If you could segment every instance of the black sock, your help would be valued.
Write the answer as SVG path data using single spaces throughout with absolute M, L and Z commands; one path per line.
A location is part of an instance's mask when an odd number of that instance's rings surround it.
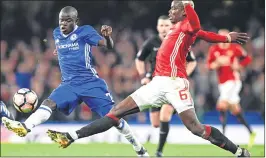
M 158 152 L 162 152 L 164 146 L 167 139 L 167 138 L 169 131 L 169 122 L 161 122 L 160 125 L 160 131 L 159 142 L 157 150 Z
M 235 154 L 238 148 L 239 147 L 232 142 L 217 129 L 213 127 L 209 126 L 205 126 L 206 129 L 203 138 L 208 140 L 213 144 L 219 147 L 229 151 L 233 153 L 234 154 Z
M 115 120 L 107 116 L 103 116 L 105 117 L 98 119 L 87 125 L 79 130 L 76 131 L 76 132 L 78 136 L 78 138 L 82 138 L 86 137 L 99 133 L 106 131 L 112 127 L 117 125 L 118 121 Z
M 224 111 L 220 111 L 220 121 L 222 125 L 223 134 L 225 134 L 225 130 L 227 119 L 226 112 Z
M 250 127 L 244 118 L 242 113 L 240 113 L 236 115 L 237 118 L 239 122 L 243 124 L 249 131 L 250 135 L 252 132 L 252 131 Z

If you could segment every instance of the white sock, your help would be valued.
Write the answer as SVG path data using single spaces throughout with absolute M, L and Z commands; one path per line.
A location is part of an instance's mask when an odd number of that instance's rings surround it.
M 44 105 L 41 105 L 32 115 L 31 114 L 24 123 L 27 128 L 30 129 L 31 129 L 36 126 L 42 123 L 47 121 L 51 115 L 52 114 L 52 110 L 48 107 Z
M 124 135 L 127 140 L 132 144 L 135 151 L 140 151 L 142 147 L 142 144 L 137 140 L 132 131 L 130 127 L 127 122 L 123 119 L 120 119 L 120 123 L 118 127 L 116 127 L 120 133 Z
M 242 150 L 239 146 L 235 154 L 236 156 L 240 156 L 242 154 Z
M 69 134 L 72 138 L 72 139 L 77 140 L 78 139 L 78 135 L 77 135 L 76 131 L 70 131 L 68 132 Z

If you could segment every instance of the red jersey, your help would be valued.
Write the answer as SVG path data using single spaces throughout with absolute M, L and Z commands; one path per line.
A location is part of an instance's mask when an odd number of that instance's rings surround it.
M 236 44 L 230 44 L 230 46 L 228 48 L 224 49 L 220 48 L 217 43 L 216 45 L 211 46 L 209 49 L 208 59 L 207 62 L 209 68 L 210 68 L 210 64 L 215 61 L 217 57 L 222 56 L 228 56 L 230 59 L 230 63 L 229 65 L 221 66 L 217 69 L 217 72 L 219 83 L 224 83 L 229 80 L 236 80 L 236 76 L 234 75 L 234 71 L 231 67 L 233 63 L 236 58 L 245 57 L 244 60 L 241 61 L 240 65 L 245 66 L 251 62 L 251 60 L 250 56 L 248 56 L 246 52 L 240 45 Z
M 187 77 L 186 70 L 186 56 L 188 52 L 189 47 L 193 44 L 196 38 L 196 34 L 200 28 L 200 23 L 197 15 L 193 8 L 192 9 L 191 5 L 187 5 L 186 4 L 185 9 L 187 16 L 187 17 L 184 21 L 179 22 L 171 28 L 168 34 L 163 41 L 160 48 L 159 48 L 156 59 L 156 65 L 155 69 L 154 76 L 160 76 L 181 77 L 185 78 Z
M 172 27 L 168 34 L 163 41 L 159 50 L 158 51 L 156 59 L 156 65 L 155 70 L 153 76 L 161 76 L 180 77 L 185 78 L 187 77 L 186 68 L 186 56 L 191 46 L 194 42 L 196 38 L 200 38 L 205 40 L 209 42 L 227 42 L 227 36 L 220 35 L 210 32 L 200 30 L 200 23 L 197 15 L 193 8 L 189 4 L 185 8 L 187 18 L 183 21 L 179 22 Z

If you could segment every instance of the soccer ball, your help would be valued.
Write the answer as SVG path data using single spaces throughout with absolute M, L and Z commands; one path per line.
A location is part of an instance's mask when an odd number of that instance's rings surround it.
M 13 104 L 16 109 L 20 112 L 25 113 L 29 113 L 33 111 L 37 106 L 38 102 L 38 98 L 36 93 L 32 90 L 25 88 L 21 88 L 23 89 L 20 89 L 14 94 L 13 99 Z

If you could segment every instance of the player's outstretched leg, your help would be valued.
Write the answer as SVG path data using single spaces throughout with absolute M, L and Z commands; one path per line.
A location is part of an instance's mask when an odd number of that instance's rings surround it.
M 220 112 L 220 116 L 219 119 L 222 125 L 222 131 L 224 135 L 225 133 L 225 131 L 227 119 L 226 113 L 228 109 L 228 102 L 226 101 L 219 101 L 217 104 L 217 105 L 216 109 Z
M 162 106 L 160 113 L 160 128 L 159 141 L 156 153 L 156 157 L 162 157 L 163 155 L 163 149 L 166 142 L 169 131 L 169 121 L 171 120 L 174 109 L 171 105 L 166 104 Z
M 0 101 L 0 116 L 1 118 L 4 117 L 14 120 L 14 118 L 10 111 L 9 111 L 3 101 Z
M 72 133 L 73 132 L 66 133 L 49 130 L 48 131 L 48 136 L 58 143 L 63 147 L 66 147 L 71 144 L 74 140 L 86 137 L 109 130 L 111 127 L 115 126 L 115 127 L 119 126 L 121 118 L 127 115 L 136 113 L 140 111 L 134 100 L 130 97 L 128 97 L 125 99 L 117 105 L 113 107 L 107 115 L 101 118 L 96 120 L 91 123 Z
M 249 149 L 252 148 L 253 144 L 254 145 L 256 134 L 257 133 L 253 132 L 251 128 L 245 119 L 242 112 L 241 107 L 239 104 L 235 104 L 231 105 L 231 111 L 233 115 L 237 117 L 238 121 L 246 127 L 250 134 L 250 137 L 248 147 Z
M 121 120 L 120 118 L 120 122 L 118 126 L 116 126 L 117 130 L 132 144 L 135 151 L 136 151 L 137 155 L 142 156 L 149 156 L 146 149 L 143 146 L 138 140 L 133 133 L 130 127 L 126 121 L 122 118 Z
M 5 126 L 8 130 L 12 131 L 18 135 L 19 136 L 23 137 L 27 135 L 31 130 L 34 127 L 48 120 L 52 113 L 52 108 L 53 110 L 56 108 L 56 104 L 51 100 L 49 99 L 45 99 L 47 100 L 44 100 L 40 107 L 23 123 L 22 123 L 18 121 L 14 121 L 7 118 L 3 118 L 2 120 Z
M 180 117 L 187 129 L 191 131 L 193 134 L 203 138 L 209 141 L 213 144 L 225 150 L 229 151 L 239 157 L 250 157 L 250 154 L 247 149 L 241 148 L 236 145 L 225 136 L 217 129 L 214 127 L 206 125 L 204 125 L 199 122 L 195 113 L 195 109 L 194 108 L 190 108 L 192 109 L 189 109 L 180 113 L 179 114 Z

